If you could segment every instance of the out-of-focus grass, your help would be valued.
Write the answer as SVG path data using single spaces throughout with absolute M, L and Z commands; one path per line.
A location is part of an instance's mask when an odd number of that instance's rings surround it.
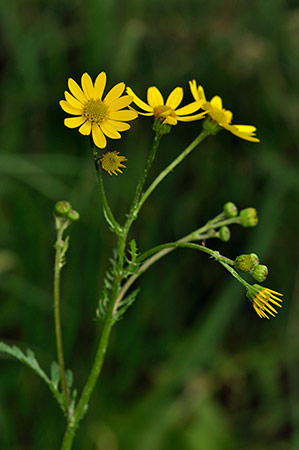
M 299 10 L 296 2 L 226 1 L 117 1 L 16 1 L 0 3 L 3 50 L 1 54 L 0 221 L 0 269 L 1 273 L 0 334 L 6 342 L 32 348 L 46 369 L 55 357 L 51 293 L 54 232 L 52 210 L 54 201 L 67 198 L 81 214 L 81 220 L 70 228 L 71 244 L 62 282 L 62 309 L 67 366 L 74 369 L 76 385 L 82 388 L 92 361 L 100 325 L 92 321 L 108 259 L 115 240 L 103 221 L 87 139 L 63 126 L 64 114 L 58 106 L 69 76 L 78 80 L 85 70 L 94 77 L 102 70 L 107 71 L 109 87 L 122 79 L 144 98 L 147 86 L 156 85 L 167 95 L 176 85 L 184 86 L 186 102 L 191 100 L 187 84 L 193 77 L 204 85 L 208 99 L 217 93 L 222 96 L 225 107 L 234 111 L 234 123 L 255 124 L 261 144 L 246 143 L 225 132 L 209 139 L 163 182 L 144 207 L 133 231 L 141 249 L 180 237 L 218 213 L 227 200 L 235 201 L 240 207 L 257 206 L 260 222 L 256 229 L 234 229 L 229 243 L 211 242 L 212 246 L 232 258 L 243 252 L 254 250 L 271 269 L 266 285 L 285 294 L 284 306 L 275 319 L 265 322 L 258 319 L 239 285 L 204 255 L 180 249 L 167 257 L 140 279 L 143 287 L 136 303 L 114 330 L 102 377 L 81 427 L 74 448 L 109 450 L 200 450 L 237 449 L 286 450 L 298 448 L 298 311 L 295 279 L 297 259 L 296 238 L 298 218 L 298 180 L 296 146 L 298 139 L 298 55 Z M 64 428 L 63 419 L 47 390 L 29 369 L 1 356 L 0 385 L 0 448 L 30 450 L 59 448 Z M 139 118 L 121 140 L 112 143 L 110 148 L 120 150 L 128 159 L 124 175 L 105 179 L 106 189 L 117 217 L 124 218 L 137 179 L 143 167 L 152 137 L 149 120 Z M 162 142 L 152 173 L 157 174 L 198 132 L 199 123 L 179 124 Z

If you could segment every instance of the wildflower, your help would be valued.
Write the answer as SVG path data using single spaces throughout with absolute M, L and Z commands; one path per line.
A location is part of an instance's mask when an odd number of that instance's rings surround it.
M 282 300 L 276 296 L 282 296 L 283 294 L 277 292 L 267 288 L 265 288 L 257 284 L 253 284 L 255 285 L 250 286 L 248 290 L 246 295 L 252 303 L 254 308 L 256 312 L 260 318 L 265 318 L 269 319 L 268 314 L 274 316 L 277 312 L 272 305 L 273 304 L 279 307 L 283 306 L 277 302 L 282 302 Z
M 202 85 L 197 86 L 196 80 L 191 80 L 193 81 L 189 81 L 190 87 L 191 92 L 195 100 L 202 102 L 202 109 L 204 109 L 215 124 L 229 131 L 233 134 L 245 140 L 253 142 L 258 142 L 260 141 L 255 135 L 256 128 L 254 126 L 246 125 L 237 125 L 231 124 L 232 118 L 233 117 L 232 112 L 223 108 L 222 103 L 222 99 L 218 96 L 213 97 L 210 102 L 207 101 L 205 95 Z
M 201 108 L 203 101 L 197 100 L 181 108 L 177 109 L 181 103 L 183 98 L 183 89 L 180 87 L 176 87 L 170 94 L 165 103 L 163 97 L 157 87 L 152 86 L 147 89 L 147 104 L 143 101 L 133 92 L 131 88 L 127 87 L 126 91 L 128 95 L 133 96 L 133 102 L 141 109 L 146 112 L 136 111 L 140 114 L 146 116 L 153 116 L 164 124 L 172 125 L 176 125 L 178 121 L 186 122 L 201 119 L 207 112 L 203 112 L 192 116 L 191 114 L 197 111 Z
M 111 152 L 109 151 L 103 155 L 100 160 L 101 162 L 102 168 L 106 171 L 111 175 L 113 174 L 118 175 L 118 173 L 116 172 L 123 173 L 120 167 L 125 168 L 127 167 L 121 163 L 127 160 L 124 156 L 118 156 L 119 154 L 120 153 L 115 151 Z
M 65 99 L 59 102 L 62 109 L 66 112 L 75 116 L 64 120 L 64 124 L 69 128 L 73 128 L 80 127 L 79 132 L 83 135 L 91 135 L 96 146 L 100 148 L 105 148 L 107 144 L 106 136 L 112 139 L 117 139 L 121 138 L 120 132 L 128 130 L 131 126 L 125 122 L 135 119 L 138 114 L 134 111 L 125 109 L 133 100 L 132 96 L 126 95 L 122 96 L 126 85 L 122 82 L 117 84 L 108 92 L 104 99 L 102 99 L 107 77 L 105 72 L 101 72 L 96 79 L 94 85 L 90 76 L 86 72 L 82 75 L 81 80 L 82 90 L 79 86 L 71 77 L 68 81 L 68 86 L 71 94 L 65 90 Z

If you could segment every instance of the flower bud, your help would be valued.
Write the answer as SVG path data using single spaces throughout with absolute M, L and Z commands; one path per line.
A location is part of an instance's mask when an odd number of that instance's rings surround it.
M 75 221 L 79 220 L 80 216 L 80 214 L 76 211 L 75 210 L 71 210 L 68 215 L 68 219 L 72 220 L 70 221 Z
M 263 282 L 267 277 L 268 273 L 268 269 L 266 265 L 262 265 L 258 264 L 254 269 L 252 273 L 253 278 L 259 282 Z
M 250 254 L 243 254 L 239 256 L 235 259 L 234 266 L 237 269 L 243 272 L 250 272 L 255 268 L 259 261 L 259 260 L 256 254 L 252 253 Z
M 225 242 L 229 241 L 231 235 L 230 230 L 227 226 L 222 226 L 219 230 L 219 237 L 221 240 Z
M 255 227 L 258 222 L 257 212 L 255 208 L 247 208 L 242 210 L 241 209 L 240 214 L 241 224 L 245 227 Z
M 230 218 L 232 217 L 236 217 L 238 214 L 238 210 L 236 205 L 232 202 L 228 202 L 224 204 L 223 210 L 226 216 Z
M 60 201 L 56 203 L 54 209 L 54 214 L 57 216 L 67 216 L 71 210 L 71 205 L 69 202 L 65 201 Z
M 205 117 L 207 118 L 203 121 L 203 129 L 207 131 L 212 135 L 216 135 L 221 129 L 221 127 L 214 121 L 209 117 Z

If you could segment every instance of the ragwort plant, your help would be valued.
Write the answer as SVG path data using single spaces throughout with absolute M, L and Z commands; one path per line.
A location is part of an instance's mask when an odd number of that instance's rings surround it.
M 173 242 L 158 245 L 142 253 L 138 249 L 135 239 L 127 242 L 128 233 L 133 223 L 137 220 L 141 207 L 166 176 L 209 136 L 217 134 L 223 128 L 243 139 L 255 143 L 260 141 L 255 135 L 256 127 L 247 125 L 232 125 L 232 113 L 223 108 L 221 97 L 215 95 L 210 102 L 206 100 L 203 88 L 193 80 L 189 82 L 194 101 L 187 105 L 180 107 L 183 97 L 183 89 L 177 86 L 165 100 L 156 86 L 148 87 L 146 102 L 140 99 L 130 87 L 126 88 L 123 82 L 117 84 L 104 96 L 107 78 L 105 72 L 101 72 L 93 83 L 91 77 L 85 72 L 81 79 L 81 88 L 71 77 L 68 81 L 69 92 L 65 90 L 65 100 L 60 101 L 61 108 L 72 117 L 67 117 L 64 122 L 67 128 L 79 128 L 80 134 L 90 136 L 91 152 L 95 167 L 104 216 L 111 230 L 116 236 L 117 240 L 109 268 L 106 273 L 103 283 L 103 287 L 96 312 L 96 317 L 102 325 L 102 330 L 94 362 L 82 392 L 77 400 L 77 391 L 72 388 L 72 372 L 65 368 L 60 312 L 60 280 L 61 270 L 65 263 L 69 242 L 69 236 L 65 236 L 65 231 L 71 224 L 79 219 L 79 213 L 72 208 L 68 201 L 60 201 L 55 205 L 54 212 L 57 237 L 55 245 L 54 284 L 54 313 L 58 363 L 52 362 L 50 376 L 43 372 L 31 349 L 25 354 L 19 348 L 0 343 L 0 350 L 13 356 L 33 369 L 47 384 L 54 395 L 66 418 L 66 430 L 60 450 L 70 450 L 80 422 L 87 410 L 88 404 L 102 368 L 112 328 L 124 315 L 126 311 L 136 300 L 139 288 L 131 289 L 138 278 L 152 265 L 177 248 L 189 248 L 206 253 L 225 268 L 246 289 L 246 295 L 259 317 L 268 319 L 277 313 L 276 307 L 281 307 L 281 294 L 258 284 L 250 284 L 240 275 L 247 272 L 260 284 L 267 278 L 268 270 L 265 265 L 260 264 L 258 256 L 253 253 L 240 255 L 232 260 L 209 248 L 205 243 L 210 239 L 219 239 L 227 242 L 230 238 L 230 226 L 235 223 L 245 227 L 254 227 L 258 221 L 256 209 L 249 207 L 239 211 L 233 202 L 226 202 L 222 211 L 204 225 Z M 103 178 L 104 170 L 111 176 L 123 173 L 127 159 L 114 150 L 103 152 L 107 145 L 107 139 L 121 139 L 121 133 L 131 128 L 129 122 L 141 115 L 152 116 L 154 136 L 145 167 L 137 185 L 134 197 L 124 223 L 119 223 L 111 209 L 104 189 Z M 167 135 L 178 122 L 198 121 L 203 120 L 201 133 L 144 189 L 144 186 L 163 136 Z

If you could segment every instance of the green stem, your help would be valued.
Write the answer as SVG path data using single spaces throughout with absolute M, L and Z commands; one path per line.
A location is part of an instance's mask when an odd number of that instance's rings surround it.
M 114 217 L 109 205 L 108 202 L 105 192 L 103 183 L 102 172 L 100 166 L 99 168 L 97 162 L 96 164 L 96 172 L 98 184 L 99 189 L 102 203 L 104 217 L 111 228 L 113 232 L 114 232 L 119 235 L 121 231 L 121 228 L 119 224 Z
M 75 409 L 72 422 L 68 424 L 62 445 L 61 450 L 70 450 L 72 446 L 73 440 L 80 420 L 84 414 L 88 404 L 89 400 L 101 371 L 109 341 L 111 331 L 113 324 L 113 307 L 115 298 L 119 288 L 120 280 L 116 279 L 114 284 L 114 288 L 112 293 L 110 302 L 103 328 L 96 356 L 89 376 L 77 405 Z
M 59 229 L 57 232 L 57 239 L 55 247 L 56 251 L 55 255 L 54 276 L 54 311 L 55 327 L 56 341 L 57 353 L 58 361 L 60 369 L 61 385 L 65 396 L 66 408 L 69 414 L 69 405 L 70 407 L 69 397 L 66 380 L 64 358 L 63 351 L 62 334 L 60 312 L 60 275 L 62 266 L 61 265 L 61 248 L 60 242 L 62 241 L 63 233 L 63 229 Z
M 132 275 L 126 282 L 122 287 L 115 301 L 114 308 L 114 314 L 117 310 L 117 307 L 128 290 L 131 286 L 137 279 L 142 274 L 153 264 L 173 250 L 180 247 L 185 248 L 190 248 L 198 250 L 207 253 L 219 262 L 224 265 L 225 264 L 229 267 L 235 263 L 231 260 L 221 255 L 220 255 L 218 251 L 214 251 L 204 246 L 192 243 L 184 242 L 183 241 L 186 237 L 176 242 L 163 244 L 153 248 L 141 255 L 142 259 L 138 260 L 142 262 L 144 255 L 147 259 L 139 268 L 137 273 Z M 240 277 L 242 284 L 247 283 Z M 238 274 L 236 273 L 236 279 Z
M 149 196 L 153 191 L 170 172 L 190 154 L 209 134 L 207 131 L 203 130 L 185 150 L 161 172 L 158 176 L 151 184 L 142 196 L 136 208 L 136 215 L 144 203 Z

